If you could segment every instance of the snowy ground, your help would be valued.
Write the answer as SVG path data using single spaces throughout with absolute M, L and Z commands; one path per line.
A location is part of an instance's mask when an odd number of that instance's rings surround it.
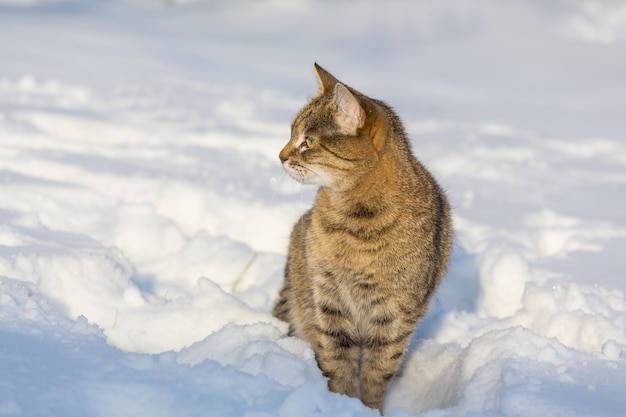
M 619 1 L 388 1 L 347 1 L 185 2 L 0 0 L 0 415 L 103 416 L 375 416 L 356 400 L 329 393 L 306 343 L 284 335 L 285 326 L 268 314 L 280 283 L 290 227 L 311 202 L 316 190 L 296 184 L 282 172 L 276 155 L 288 138 L 291 118 L 317 88 L 312 66 L 315 60 L 348 84 L 393 105 L 406 123 L 417 155 L 439 178 L 454 205 L 456 242 L 451 268 L 428 316 L 417 329 L 402 372 L 388 393 L 386 414 L 397 416 L 626 416 L 626 76 L 626 5 Z

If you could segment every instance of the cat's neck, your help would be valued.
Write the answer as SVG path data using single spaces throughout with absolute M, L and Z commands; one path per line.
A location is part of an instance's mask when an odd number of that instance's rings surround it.
M 317 199 L 318 204 L 340 211 L 350 211 L 355 205 L 374 212 L 381 210 L 393 203 L 397 196 L 401 195 L 401 188 L 404 181 L 400 177 L 396 166 L 399 162 L 393 152 L 386 152 L 379 157 L 374 167 L 367 172 L 362 174 L 354 183 L 344 188 L 337 189 L 326 187 L 319 188 Z

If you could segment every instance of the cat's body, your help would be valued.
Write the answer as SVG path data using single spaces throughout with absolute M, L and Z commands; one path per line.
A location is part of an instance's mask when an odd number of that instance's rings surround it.
M 414 158 L 400 120 L 385 103 L 369 98 L 337 81 L 334 77 L 316 65 L 316 70 L 321 86 L 320 94 L 310 100 L 293 121 L 291 140 L 280 153 L 280 159 L 288 173 L 301 182 L 321 185 L 313 207 L 301 217 L 292 232 L 283 288 L 274 309 L 274 315 L 290 324 L 290 333 L 309 341 L 314 349 L 319 366 L 328 378 L 330 390 L 361 399 L 367 405 L 381 410 L 387 386 L 399 368 L 403 355 L 417 322 L 426 312 L 428 303 L 446 269 L 451 249 L 452 231 L 448 204 L 444 194 L 427 170 Z

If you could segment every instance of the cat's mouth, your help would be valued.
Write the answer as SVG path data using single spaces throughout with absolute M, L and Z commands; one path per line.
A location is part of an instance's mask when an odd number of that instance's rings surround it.
M 285 170 L 292 178 L 301 183 L 310 184 L 312 179 L 311 177 L 315 177 L 316 175 L 313 171 L 306 167 L 296 162 L 288 161 L 283 162 L 283 167 Z
M 313 184 L 325 186 L 330 186 L 332 183 L 332 176 L 319 169 L 315 169 L 310 167 L 306 167 L 298 163 L 287 160 L 282 165 L 286 172 L 295 180 L 301 183 L 310 185 Z

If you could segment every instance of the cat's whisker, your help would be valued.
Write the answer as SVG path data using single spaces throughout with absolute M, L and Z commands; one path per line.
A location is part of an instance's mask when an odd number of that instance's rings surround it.
M 282 192 L 282 186 L 283 188 L 285 177 L 286 179 L 287 174 L 284 170 L 280 178 L 274 186 L 272 196 L 275 197 L 278 195 L 281 190 Z

